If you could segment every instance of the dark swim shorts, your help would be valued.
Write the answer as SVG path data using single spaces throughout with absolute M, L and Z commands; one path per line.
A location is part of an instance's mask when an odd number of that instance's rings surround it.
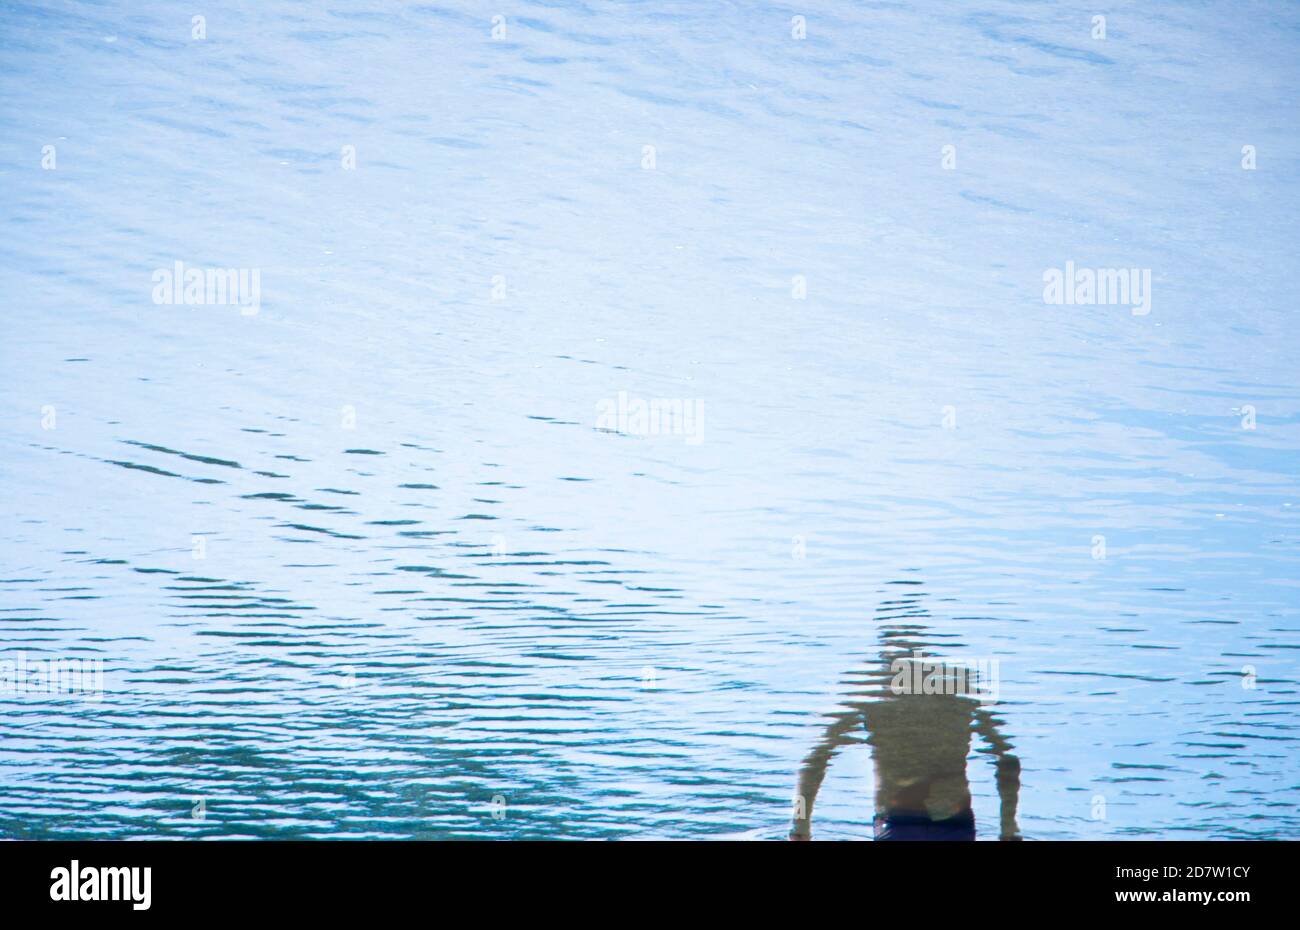
M 923 815 L 899 814 L 877 814 L 874 819 L 875 839 L 879 841 L 891 840 L 908 841 L 975 841 L 975 824 L 973 812 L 967 811 L 952 817 L 940 820 L 933 820 Z

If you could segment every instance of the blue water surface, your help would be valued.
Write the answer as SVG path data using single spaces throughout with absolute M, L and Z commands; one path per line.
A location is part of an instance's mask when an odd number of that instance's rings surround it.
M 57 0 L 0 4 L 0 506 L 0 661 L 99 660 L 102 691 L 0 692 L 0 837 L 785 838 L 801 767 L 894 634 L 949 654 L 998 661 L 997 725 L 1021 761 L 1017 828 L 1026 839 L 1300 838 L 1297 234 L 1300 8 L 1284 3 L 842 2 L 785 5 L 709 2 L 176 3 Z M 872 837 L 873 745 L 863 732 L 827 766 L 813 820 L 819 838 Z M 1044 272 L 1075 267 L 1150 271 L 1150 307 L 1045 302 Z M 176 266 L 257 271 L 257 306 L 156 302 L 156 274 Z M 698 404 L 688 433 L 597 422 L 619 395 Z M 979 839 L 1000 835 L 995 771 L 973 741 L 967 767 Z

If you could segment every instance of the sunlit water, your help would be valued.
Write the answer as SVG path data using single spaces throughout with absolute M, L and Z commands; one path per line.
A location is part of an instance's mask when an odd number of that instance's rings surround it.
M 800 768 L 896 623 L 938 653 L 999 660 L 998 725 L 1022 762 L 1018 829 L 1027 839 L 1300 837 L 1297 289 L 1299 10 L 1286 4 L 1111 4 L 1104 40 L 1077 5 L 1058 3 L 821 3 L 791 7 L 712 3 L 302 4 L 272 1 L 238 6 L 65 2 L 0 6 L 0 175 L 2 214 L 0 660 L 102 659 L 103 693 L 0 693 L 0 835 L 8 837 L 786 837 Z M 858 739 L 830 761 L 813 818 L 819 839 L 872 836 L 873 747 Z M 1045 304 L 1043 273 L 1066 264 L 1152 270 L 1151 309 Z M 259 270 L 260 309 L 155 304 L 152 274 L 174 264 Z M 598 405 L 619 395 L 701 401 L 694 435 L 632 435 L 597 425 Z M 968 768 L 979 839 L 999 835 L 993 767 L 973 742 Z

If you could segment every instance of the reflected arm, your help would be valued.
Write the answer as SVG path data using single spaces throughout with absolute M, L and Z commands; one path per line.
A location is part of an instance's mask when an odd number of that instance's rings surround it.
M 1012 746 L 997 728 L 996 718 L 987 710 L 980 708 L 974 713 L 976 730 L 989 746 L 996 759 L 996 779 L 1001 811 L 1000 840 L 1020 840 L 1016 818 L 1020 781 L 1020 761 L 1011 751 Z
M 865 711 L 859 709 L 837 713 L 834 721 L 827 729 L 822 739 L 805 759 L 800 771 L 798 786 L 794 802 L 794 815 L 790 839 L 795 840 L 811 840 L 811 820 L 814 803 L 830 760 L 841 747 L 857 740 L 852 734 L 863 723 Z

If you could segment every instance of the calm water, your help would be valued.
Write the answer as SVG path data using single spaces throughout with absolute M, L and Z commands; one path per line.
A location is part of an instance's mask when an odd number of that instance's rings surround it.
M 923 761 L 949 749 L 924 722 L 832 734 L 898 646 L 999 662 L 995 727 L 1020 759 L 1018 829 L 1027 839 L 1300 837 L 1297 271 L 1299 10 L 1286 4 L 1112 4 L 1104 40 L 1076 5 L 1061 3 L 822 3 L 787 8 L 715 3 L 303 4 L 271 1 L 207 11 L 201 39 L 188 10 L 170 4 L 65 2 L 0 6 L 0 505 L 0 661 L 102 660 L 102 694 L 0 692 L 0 835 L 8 837 L 786 837 L 804 762 L 831 745 L 812 824 L 817 838 L 872 837 L 877 754 L 900 746 Z M 260 311 L 155 303 L 153 273 L 174 264 L 257 270 Z M 1078 267 L 1151 269 L 1150 311 L 1044 303 L 1044 270 Z M 689 437 L 598 426 L 598 406 L 620 396 L 702 402 Z M 979 839 L 1000 833 L 995 766 L 974 738 L 966 766 Z

